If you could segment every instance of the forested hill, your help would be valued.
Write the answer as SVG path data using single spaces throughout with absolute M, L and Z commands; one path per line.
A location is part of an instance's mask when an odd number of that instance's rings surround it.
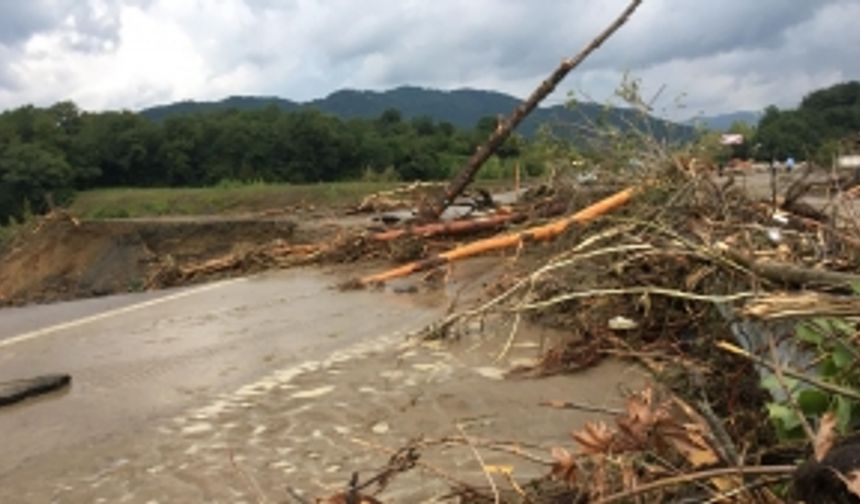
M 248 110 L 262 109 L 273 105 L 286 112 L 302 108 L 313 108 L 343 119 L 379 117 L 387 109 L 398 109 L 405 119 L 428 117 L 439 122 L 447 122 L 459 128 L 470 129 L 481 119 L 488 116 L 506 115 L 521 101 L 517 98 L 500 92 L 465 89 L 446 91 L 407 86 L 381 92 L 348 90 L 337 91 L 324 98 L 302 103 L 274 97 L 232 97 L 216 102 L 198 102 L 186 101 L 149 108 L 141 111 L 141 115 L 157 121 L 172 117 L 201 113 L 209 113 L 231 109 Z M 528 137 L 533 136 L 542 124 L 563 125 L 565 131 L 573 133 L 579 127 L 587 127 L 590 122 L 611 124 L 623 128 L 632 124 L 643 127 L 641 115 L 629 109 L 610 107 L 581 101 L 572 110 L 560 105 L 538 108 L 518 127 L 518 132 Z M 681 140 L 692 138 L 693 128 L 672 123 L 653 117 L 649 126 L 655 136 Z

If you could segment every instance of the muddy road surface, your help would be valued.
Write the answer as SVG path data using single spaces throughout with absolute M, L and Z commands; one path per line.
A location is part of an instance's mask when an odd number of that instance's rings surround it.
M 388 451 L 418 436 L 456 436 L 460 428 L 477 437 L 523 440 L 538 457 L 549 459 L 550 446 L 570 444 L 567 432 L 595 414 L 538 408 L 538 401 L 554 399 L 576 400 L 609 407 L 620 406 L 619 386 L 635 387 L 640 375 L 625 364 L 610 361 L 579 375 L 538 380 L 503 380 L 505 371 L 537 356 L 537 342 L 554 336 L 537 332 L 521 335 L 505 360 L 494 360 L 506 337 L 492 334 L 456 346 L 407 344 L 403 336 L 442 315 L 465 285 L 478 291 L 500 260 L 459 265 L 447 287 L 400 294 L 393 290 L 340 292 L 332 288 L 348 274 L 342 270 L 293 269 L 177 290 L 0 310 L 0 381 L 53 372 L 69 372 L 74 380 L 70 390 L 0 410 L 0 503 L 84 502 L 289 502 L 287 486 L 309 495 L 324 495 L 344 486 L 353 470 L 369 476 L 388 460 Z M 449 490 L 446 482 L 430 472 L 416 470 L 400 478 L 381 496 L 388 503 L 438 498 Z M 476 484 L 486 481 L 468 448 L 460 446 L 425 452 L 424 461 Z M 518 476 L 543 475 L 548 467 L 487 452 L 487 463 L 516 463 Z

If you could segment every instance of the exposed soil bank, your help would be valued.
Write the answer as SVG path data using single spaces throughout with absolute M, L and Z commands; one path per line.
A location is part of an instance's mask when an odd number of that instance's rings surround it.
M 286 218 L 218 217 L 214 218 L 193 218 L 116 220 L 75 222 L 69 219 L 49 219 L 16 240 L 0 258 L 0 305 L 20 305 L 35 302 L 45 302 L 141 290 L 154 269 L 166 261 L 203 261 L 244 248 L 293 237 L 296 223 Z

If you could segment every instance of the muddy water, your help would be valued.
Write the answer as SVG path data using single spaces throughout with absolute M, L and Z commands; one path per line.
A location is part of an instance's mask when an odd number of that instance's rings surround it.
M 527 441 L 544 458 L 552 445 L 569 443 L 567 432 L 590 415 L 537 408 L 541 399 L 567 399 L 617 407 L 617 386 L 638 381 L 638 373 L 615 361 L 580 375 L 534 381 L 501 380 L 508 367 L 536 354 L 536 338 L 522 335 L 508 359 L 493 361 L 503 338 L 488 333 L 482 345 L 462 344 L 460 348 L 404 345 L 402 334 L 434 319 L 449 303 L 446 292 L 407 295 L 373 291 L 340 293 L 329 289 L 336 277 L 309 270 L 298 270 L 236 281 L 191 295 L 62 330 L 0 348 L 0 380 L 41 372 L 69 371 L 76 381 L 67 394 L 0 411 L 0 502 L 220 502 L 285 501 L 287 485 L 316 496 L 339 488 L 355 469 L 367 475 L 389 458 L 382 447 L 397 447 L 419 434 L 433 437 L 456 434 L 458 424 L 474 436 Z M 389 502 L 411 502 L 440 495 L 447 488 L 426 472 L 416 471 L 398 479 L 383 496 Z M 483 477 L 468 449 L 428 450 L 425 461 L 478 484 Z M 525 477 L 547 470 L 486 452 L 487 463 L 516 463 L 516 474 Z

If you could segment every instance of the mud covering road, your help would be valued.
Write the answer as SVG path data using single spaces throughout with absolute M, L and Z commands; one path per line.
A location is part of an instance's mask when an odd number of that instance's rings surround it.
M 536 355 L 537 333 L 519 340 L 508 360 L 492 362 L 503 338 L 491 338 L 458 348 L 405 345 L 403 335 L 428 323 L 446 310 L 454 292 L 467 284 L 478 290 L 500 260 L 458 266 L 447 289 L 405 294 L 383 291 L 340 292 L 331 288 L 349 272 L 294 269 L 187 289 L 119 298 L 0 310 L 0 381 L 47 372 L 71 372 L 75 381 L 69 392 L 23 403 L 0 411 L 3 448 L 0 452 L 0 503 L 83 502 L 222 502 L 287 501 L 287 484 L 311 495 L 323 495 L 345 484 L 353 470 L 367 472 L 383 464 L 388 457 L 372 445 L 395 447 L 416 436 L 456 435 L 458 423 L 472 435 L 532 442 L 545 457 L 551 445 L 568 443 L 567 431 L 593 415 L 536 408 L 541 399 L 567 399 L 618 407 L 618 384 L 634 387 L 639 375 L 620 362 L 609 362 L 577 376 L 535 380 L 501 380 L 504 370 Z M 439 479 L 416 470 L 400 479 L 385 493 L 386 502 L 409 502 L 441 495 L 448 489 Z M 427 460 L 480 485 L 484 477 L 466 448 L 426 454 Z M 543 474 L 547 469 L 518 463 L 516 475 Z M 488 464 L 507 460 L 487 453 Z

